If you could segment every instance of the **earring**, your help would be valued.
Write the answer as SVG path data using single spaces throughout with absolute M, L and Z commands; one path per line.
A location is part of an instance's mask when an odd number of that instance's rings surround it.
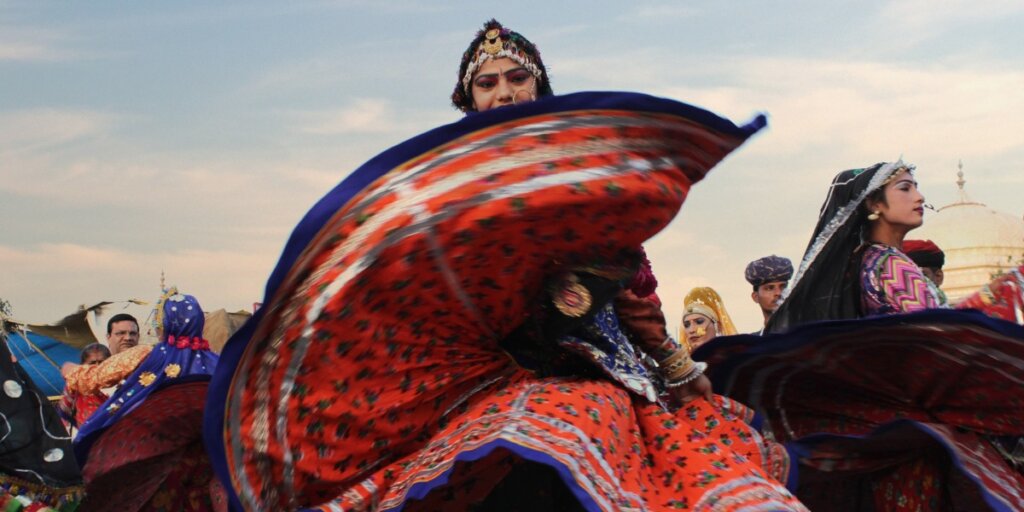
M 868 220 L 873 221 L 877 221 L 880 217 L 880 211 L 876 210 L 867 216 Z

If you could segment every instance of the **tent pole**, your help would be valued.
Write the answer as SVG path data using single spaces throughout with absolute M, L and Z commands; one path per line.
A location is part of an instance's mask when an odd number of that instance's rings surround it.
M 60 368 L 50 357 L 45 354 L 45 352 L 32 342 L 30 340 L 24 333 L 19 330 L 18 333 L 25 341 L 30 347 L 38 353 L 56 369 L 60 370 Z

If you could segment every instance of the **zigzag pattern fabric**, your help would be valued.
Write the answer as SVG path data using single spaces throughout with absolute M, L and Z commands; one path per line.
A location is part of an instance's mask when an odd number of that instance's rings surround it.
M 940 307 L 940 302 L 932 284 L 913 261 L 897 249 L 879 244 L 873 244 L 865 249 L 862 280 L 864 293 L 862 297 L 864 313 L 869 315 L 913 312 Z

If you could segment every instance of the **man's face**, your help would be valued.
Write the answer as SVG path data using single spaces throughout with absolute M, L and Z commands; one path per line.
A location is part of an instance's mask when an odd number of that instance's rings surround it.
M 787 283 L 786 281 L 776 281 L 762 284 L 757 290 L 752 293 L 752 298 L 754 302 L 758 303 L 765 315 L 769 315 L 775 311 L 779 305 L 778 303 L 785 288 Z
M 931 267 L 922 267 L 921 269 L 925 276 L 929 278 L 935 285 L 941 287 L 942 283 L 943 285 L 944 275 L 942 268 Z
M 111 332 L 107 335 L 108 346 L 112 355 L 115 355 L 123 351 L 138 345 L 139 339 L 139 329 L 137 324 L 130 320 L 125 320 L 112 324 Z

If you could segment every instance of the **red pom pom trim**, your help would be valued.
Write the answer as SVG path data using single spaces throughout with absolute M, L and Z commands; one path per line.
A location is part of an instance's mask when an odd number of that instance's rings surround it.
M 179 337 L 171 336 L 167 336 L 167 344 L 173 347 L 180 349 L 205 350 L 209 350 L 210 346 L 208 341 L 199 337 L 191 337 L 183 336 Z

